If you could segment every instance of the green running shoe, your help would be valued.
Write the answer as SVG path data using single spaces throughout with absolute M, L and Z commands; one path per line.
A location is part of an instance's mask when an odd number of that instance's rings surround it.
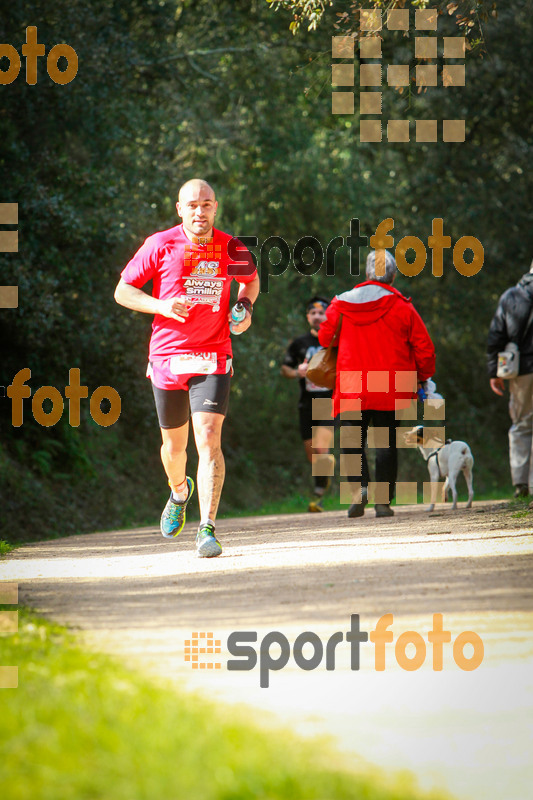
M 196 539 L 196 543 L 197 555 L 200 557 L 205 557 L 209 558 L 219 556 L 222 552 L 222 548 L 215 536 L 215 529 L 213 525 L 209 524 L 204 524 L 199 528 Z
M 189 477 L 187 477 L 188 495 L 184 502 L 177 502 L 172 499 L 172 492 L 161 516 L 160 529 L 164 538 L 172 538 L 178 536 L 185 524 L 186 518 L 186 506 L 191 497 L 194 490 L 194 481 Z

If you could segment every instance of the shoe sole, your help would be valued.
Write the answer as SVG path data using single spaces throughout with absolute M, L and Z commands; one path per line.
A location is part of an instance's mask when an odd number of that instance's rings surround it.
M 219 556 L 222 552 L 222 548 L 216 539 L 209 538 L 203 541 L 197 548 L 197 553 L 198 557 L 205 557 L 210 558 Z

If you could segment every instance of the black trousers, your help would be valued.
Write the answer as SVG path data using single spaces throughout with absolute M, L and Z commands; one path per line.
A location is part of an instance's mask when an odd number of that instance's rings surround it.
M 389 483 L 389 503 L 394 498 L 397 473 L 397 460 L 396 433 L 397 423 L 395 410 L 363 410 L 361 414 L 361 420 L 341 420 L 337 418 L 336 422 L 339 427 L 347 425 L 361 428 L 361 448 L 351 448 L 341 447 L 340 454 L 362 454 L 362 475 L 351 475 L 343 478 L 349 482 L 361 482 L 363 487 L 368 487 L 370 479 L 366 454 L 367 437 L 368 427 L 372 424 L 373 428 L 388 428 L 388 447 L 376 447 L 375 482 Z

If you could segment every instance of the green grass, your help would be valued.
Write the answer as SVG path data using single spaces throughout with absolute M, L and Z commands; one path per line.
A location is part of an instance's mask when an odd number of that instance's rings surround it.
M 3 795 L 10 800 L 269 800 L 349 800 L 413 800 L 443 795 L 419 793 L 408 775 L 389 781 L 376 772 L 363 776 L 350 773 L 324 744 L 301 742 L 285 731 L 261 730 L 243 719 L 245 713 L 208 704 L 195 695 L 159 686 L 104 656 L 83 651 L 67 631 L 21 610 L 18 634 L 0 636 L 0 664 L 19 666 L 19 689 L 2 689 L 0 783 Z
M 0 558 L 6 555 L 14 549 L 14 545 L 13 545 L 8 542 L 4 540 L 0 540 Z
M 513 498 L 508 507 L 510 511 L 515 512 L 511 514 L 511 518 L 528 518 L 533 519 L 533 509 L 528 508 L 531 501 L 531 497 L 521 498 Z
M 220 518 L 277 515 L 301 513 L 306 513 L 311 496 L 311 492 L 307 495 L 296 493 L 290 496 L 274 501 L 264 503 L 260 507 L 251 509 L 231 509 L 219 515 Z M 340 504 L 338 486 L 329 491 L 324 500 L 323 507 L 325 511 L 342 510 L 347 510 L 349 506 Z M 475 495 L 474 500 L 481 501 L 487 501 L 505 499 L 506 492 L 493 490 Z M 466 502 L 468 497 L 466 489 L 462 492 L 459 487 L 458 494 L 459 507 Z M 421 489 L 418 494 L 418 503 L 424 508 L 423 494 Z M 438 495 L 436 503 L 440 504 L 440 495 Z M 509 489 L 509 503 L 514 502 L 511 498 Z M 451 508 L 451 501 L 446 505 Z M 396 506 L 395 499 L 391 505 Z
M 311 498 L 311 493 L 304 495 L 300 493 L 294 493 L 293 495 L 274 501 L 263 503 L 259 508 L 249 509 L 232 509 L 223 514 L 219 515 L 220 518 L 275 515 L 303 513 L 306 512 Z M 325 511 L 341 509 L 337 492 L 337 495 L 328 494 L 324 500 L 323 505 Z

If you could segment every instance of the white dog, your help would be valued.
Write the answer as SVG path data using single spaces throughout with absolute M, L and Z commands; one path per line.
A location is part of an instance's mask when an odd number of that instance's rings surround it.
M 457 500 L 456 479 L 461 471 L 464 475 L 468 490 L 468 501 L 465 508 L 471 507 L 474 494 L 472 474 L 474 460 L 469 446 L 464 441 L 450 441 L 439 447 L 424 447 L 423 425 L 419 425 L 404 434 L 406 444 L 416 444 L 427 463 L 431 482 L 431 503 L 427 510 L 430 511 L 434 510 L 438 481 L 445 478 L 441 501 L 445 502 L 447 490 L 451 490 L 453 501 L 452 510 L 457 509 Z

